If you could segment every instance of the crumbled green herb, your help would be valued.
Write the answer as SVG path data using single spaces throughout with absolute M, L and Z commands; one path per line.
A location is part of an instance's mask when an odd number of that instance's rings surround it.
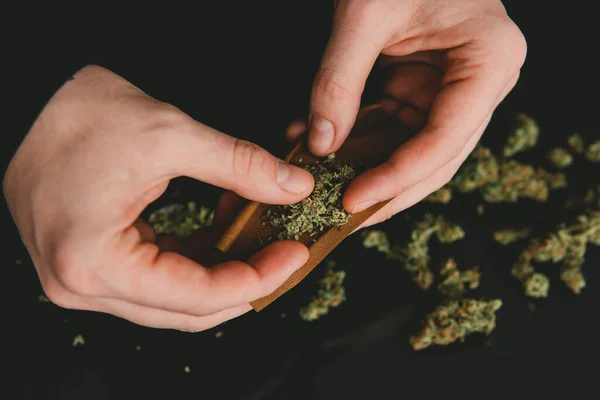
M 485 210 L 483 204 L 479 204 L 477 207 L 477 214 L 478 216 L 482 216 L 484 214 Z
M 391 248 L 389 239 L 386 233 L 382 231 L 378 230 L 370 230 L 362 232 L 363 242 L 363 246 L 366 248 L 376 248 L 380 252 L 387 254 L 389 254 Z
M 523 250 L 512 269 L 512 274 L 524 284 L 526 295 L 534 297 L 546 297 L 549 289 L 549 279 L 544 275 L 534 271 L 533 262 L 541 263 L 546 262 L 561 263 L 561 279 L 575 294 L 579 294 L 586 284 L 581 268 L 585 260 L 585 255 L 587 244 L 600 245 L 600 211 L 591 211 L 577 217 L 576 221 L 569 225 L 563 224 L 555 232 L 548 234 L 544 240 L 532 239 L 528 247 Z
M 555 167 L 560 168 L 565 168 L 571 165 L 573 161 L 573 156 L 565 149 L 561 147 L 556 147 L 547 153 L 546 157 Z
M 51 302 L 48 297 L 44 294 L 40 294 L 38 297 L 38 301 L 42 303 L 51 303 Z
M 501 202 L 515 202 L 520 198 L 528 198 L 540 202 L 545 202 L 548 198 L 549 190 L 561 188 L 566 186 L 566 178 L 564 174 L 552 174 L 540 168 L 536 170 L 531 166 L 520 163 L 514 160 L 509 160 L 500 164 L 500 173 L 498 181 L 485 185 L 482 189 L 482 193 L 485 200 L 492 203 Z
M 569 147 L 573 152 L 581 154 L 584 150 L 584 142 L 582 136 L 577 133 L 573 133 L 575 134 L 570 135 L 568 139 L 568 145 Z
M 465 234 L 460 226 L 447 222 L 442 215 L 435 217 L 430 214 L 426 214 L 422 220 L 416 223 L 411 234 L 411 241 L 406 245 L 393 245 L 388 258 L 400 260 L 404 264 L 404 268 L 411 274 L 413 280 L 419 288 L 424 290 L 429 288 L 434 281 L 434 277 L 429 267 L 430 259 L 428 242 L 434 233 L 441 243 L 450 243 L 462 239 Z
M 223 336 L 223 331 L 217 331 L 215 334 L 215 338 L 219 339 L 220 338 Z
M 529 228 L 514 229 L 508 228 L 494 231 L 493 236 L 494 240 L 499 243 L 503 245 L 508 245 L 527 238 L 532 234 L 532 230 Z
M 444 262 L 439 274 L 443 279 L 437 286 L 438 290 L 447 297 L 454 299 L 463 297 L 465 293 L 468 289 L 474 290 L 479 286 L 480 276 L 478 265 L 468 270 L 462 271 L 459 270 L 455 261 L 451 257 Z
M 458 340 L 464 341 L 465 337 L 473 333 L 482 333 L 489 335 L 494 329 L 496 325 L 496 311 L 502 307 L 502 301 L 498 299 L 494 299 L 489 301 L 469 299 L 461 300 L 447 300 L 431 312 L 424 321 L 422 329 L 418 334 L 411 336 L 409 342 L 414 350 L 421 350 L 433 345 L 447 345 Z
M 308 321 L 312 321 L 316 320 L 329 312 L 330 308 L 336 308 L 346 300 L 345 291 L 343 284 L 345 273 L 344 271 L 334 271 L 335 263 L 333 260 L 327 262 L 327 270 L 324 277 L 319 282 L 319 290 L 316 296 L 313 297 L 308 305 L 299 310 L 299 314 L 302 319 Z
M 433 203 L 438 203 L 447 204 L 452 198 L 452 190 L 448 187 L 442 187 L 425 198 L 423 201 Z
M 276 207 L 268 211 L 265 215 L 265 223 L 269 223 L 277 229 L 277 238 L 281 240 L 299 240 L 301 236 L 305 234 L 314 235 L 330 227 L 340 227 L 350 220 L 351 215 L 344 210 L 341 202 L 343 191 L 349 182 L 355 175 L 355 168 L 335 160 L 333 155 L 318 164 L 307 166 L 306 169 L 314 176 L 315 184 L 314 189 L 310 196 L 298 203 Z
M 191 368 L 190 367 L 186 365 L 184 368 L 184 372 L 186 373 L 190 373 L 191 372 Z
M 596 163 L 600 163 L 600 140 L 597 141 L 589 145 L 588 146 L 585 152 L 585 157 L 588 161 Z
M 535 120 L 524 113 L 516 114 L 514 127 L 507 140 L 504 146 L 503 153 L 504 157 L 510 157 L 518 153 L 530 149 L 536 145 L 539 134 L 539 128 Z
M 85 341 L 82 335 L 80 334 L 74 337 L 72 344 L 73 347 L 81 346 L 85 344 Z
M 212 225 L 214 211 L 203 206 L 198 207 L 195 202 L 190 201 L 185 205 L 178 203 L 172 204 L 161 208 L 151 213 L 148 219 L 149 223 L 157 234 L 169 234 L 174 235 L 180 238 L 184 238 L 189 236 L 195 231 L 203 227 L 208 227 Z

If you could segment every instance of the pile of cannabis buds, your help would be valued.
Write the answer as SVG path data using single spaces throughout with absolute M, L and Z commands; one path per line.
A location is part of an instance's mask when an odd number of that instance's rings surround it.
M 503 305 L 500 299 L 475 299 L 468 296 L 469 291 L 478 288 L 481 276 L 478 266 L 462 271 L 451 257 L 444 261 L 436 277 L 431 268 L 429 242 L 434 236 L 441 245 L 464 239 L 465 233 L 461 227 L 440 215 L 425 214 L 423 218 L 415 223 L 408 243 L 392 243 L 385 231 L 372 229 L 362 232 L 363 246 L 381 251 L 387 259 L 397 261 L 420 289 L 427 290 L 433 285 L 445 299 L 423 321 L 421 331 L 410 337 L 409 342 L 414 350 L 461 341 L 472 333 L 490 334 L 496 325 L 496 312 Z M 546 202 L 551 191 L 567 187 L 567 178 L 563 171 L 580 158 L 585 162 L 600 163 L 600 140 L 587 145 L 579 134 L 572 134 L 564 147 L 555 148 L 548 152 L 546 158 L 558 172 L 552 173 L 538 167 L 521 163 L 513 158 L 516 154 L 530 150 L 537 144 L 539 129 L 535 120 L 524 114 L 518 114 L 500 155 L 496 155 L 488 148 L 478 145 L 458 172 L 448 184 L 422 201 L 433 203 L 449 204 L 455 192 L 464 193 L 479 192 L 484 201 L 490 203 L 515 203 L 521 199 L 529 199 L 536 202 Z M 512 275 L 521 283 L 526 297 L 547 297 L 550 285 L 549 277 L 535 270 L 535 263 L 561 263 L 561 281 L 575 294 L 579 294 L 586 284 L 581 270 L 588 244 L 600 246 L 600 184 L 583 193 L 572 197 L 567 201 L 566 208 L 586 210 L 574 220 L 561 225 L 544 237 L 532 237 L 532 229 L 525 227 L 499 229 L 493 233 L 493 239 L 502 245 L 529 240 L 511 269 Z M 352 217 L 343 210 L 341 202 L 344 189 L 357 172 L 354 167 L 338 162 L 332 154 L 321 162 L 305 168 L 315 177 L 315 188 L 312 194 L 300 203 L 270 208 L 264 219 L 264 224 L 272 224 L 277 239 L 297 240 L 304 235 L 314 235 L 329 227 L 340 227 Z M 148 221 L 158 233 L 172 234 L 181 238 L 189 236 L 197 229 L 211 225 L 214 211 L 191 202 L 186 205 L 174 204 L 160 209 L 151 214 Z M 335 260 L 327 259 L 324 276 L 319 282 L 319 289 L 306 306 L 300 309 L 299 316 L 306 321 L 314 321 L 345 302 L 346 294 L 343 284 L 346 272 L 336 269 Z M 480 215 L 484 213 L 483 205 L 479 205 L 476 212 Z

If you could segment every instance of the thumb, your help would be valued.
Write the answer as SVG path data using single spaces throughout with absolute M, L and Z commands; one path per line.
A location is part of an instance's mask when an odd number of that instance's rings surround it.
M 314 155 L 323 156 L 336 151 L 343 143 L 354 124 L 367 78 L 384 45 L 385 33 L 376 23 L 377 18 L 371 18 L 360 10 L 351 10 L 342 3 L 336 12 L 331 34 L 312 88 L 309 116 L 308 148 Z
M 314 185 L 314 179 L 308 171 L 277 158 L 256 144 L 232 137 L 207 126 L 194 121 L 192 127 L 176 131 L 177 140 L 169 140 L 169 162 L 172 166 L 171 173 L 176 176 L 185 176 L 232 191 L 244 198 L 268 204 L 289 204 L 301 201 L 311 193 Z

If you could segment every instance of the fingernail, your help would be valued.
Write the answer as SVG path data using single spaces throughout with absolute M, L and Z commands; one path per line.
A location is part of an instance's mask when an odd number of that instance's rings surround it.
M 278 161 L 277 174 L 277 183 L 283 190 L 293 194 L 299 194 L 305 191 L 308 185 L 307 178 L 304 172 L 301 168 L 295 167 L 281 160 Z
M 376 201 L 365 201 L 354 206 L 354 207 L 351 213 L 353 214 L 356 213 L 360 212 L 372 206 L 378 202 Z
M 313 151 L 320 153 L 326 153 L 331 147 L 334 140 L 334 126 L 330 121 L 319 116 L 314 115 L 311 119 L 309 133 L 309 140 Z

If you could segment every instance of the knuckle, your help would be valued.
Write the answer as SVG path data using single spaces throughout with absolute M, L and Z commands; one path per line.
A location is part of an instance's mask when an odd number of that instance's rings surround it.
M 329 68 L 321 67 L 318 72 L 313 87 L 313 91 L 324 94 L 325 97 L 332 100 L 341 101 L 352 99 L 356 94 L 345 85 L 342 82 L 342 77 L 340 73 L 333 69 Z
M 55 272 L 56 279 L 66 290 L 81 296 L 87 296 L 92 295 L 92 287 L 90 284 L 89 273 L 79 261 L 74 251 L 72 251 L 71 246 L 64 245 L 59 247 L 53 252 L 51 264 Z
M 54 304 L 62 308 L 71 309 L 74 305 L 69 294 L 61 284 L 57 281 L 53 279 L 50 279 L 42 283 L 42 287 L 45 294 L 48 299 Z
M 234 175 L 243 179 L 248 180 L 252 177 L 252 171 L 261 167 L 263 156 L 261 150 L 258 146 L 253 143 L 236 138 L 233 146 L 232 169 Z

